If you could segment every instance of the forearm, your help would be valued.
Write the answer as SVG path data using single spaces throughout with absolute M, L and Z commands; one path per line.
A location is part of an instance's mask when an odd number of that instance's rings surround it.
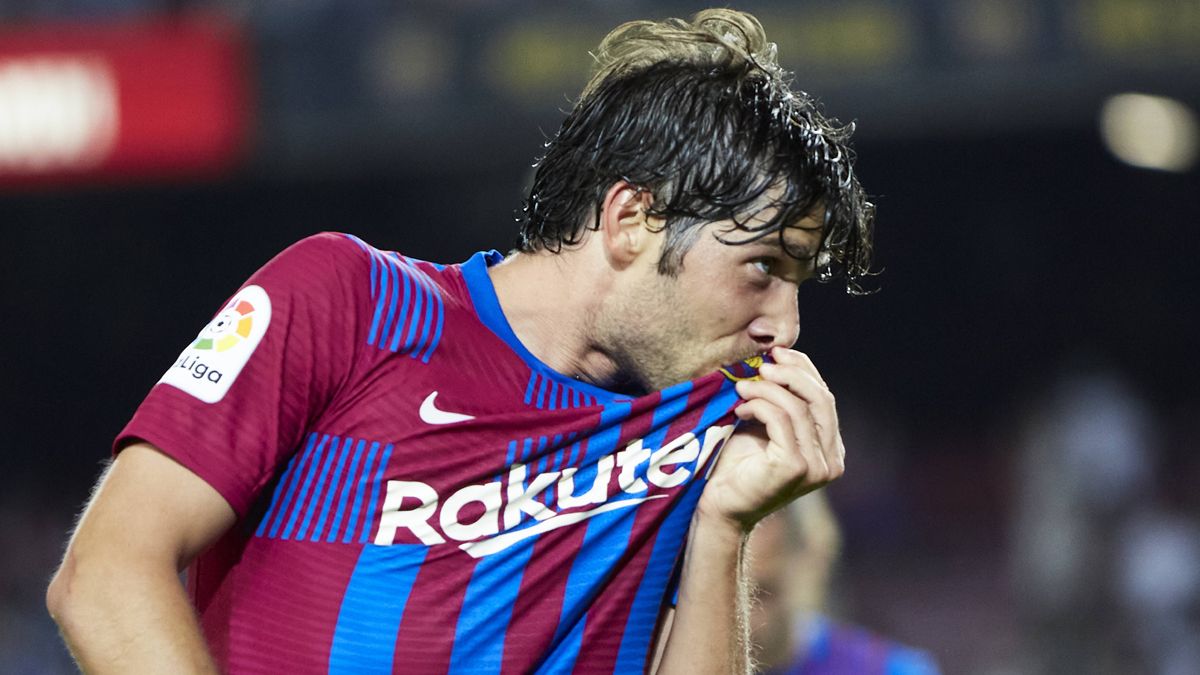
M 722 675 L 748 672 L 750 668 L 746 584 L 743 573 L 743 560 L 747 533 L 740 526 L 719 517 L 707 516 L 699 509 L 693 518 L 685 551 L 678 602 L 657 673 L 718 673 Z
M 133 672 L 216 673 L 217 669 L 207 650 L 195 613 L 177 576 L 169 565 L 78 564 L 68 559 L 52 583 L 48 593 L 48 605 L 72 654 L 84 673 L 129 673 Z

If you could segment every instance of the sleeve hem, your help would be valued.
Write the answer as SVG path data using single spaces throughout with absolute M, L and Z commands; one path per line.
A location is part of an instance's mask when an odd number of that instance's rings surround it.
M 114 441 L 112 452 L 114 458 L 129 445 L 139 442 L 147 443 L 198 477 L 215 490 L 233 509 L 239 520 L 243 520 L 249 511 L 250 501 L 244 497 L 244 491 L 230 485 L 228 480 L 222 480 L 222 475 L 212 468 L 208 467 L 197 461 L 192 453 L 187 451 L 184 443 L 168 434 L 145 429 L 123 431 Z

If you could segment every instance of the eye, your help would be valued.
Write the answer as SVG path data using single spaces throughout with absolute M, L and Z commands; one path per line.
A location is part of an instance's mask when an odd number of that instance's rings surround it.
M 774 271 L 776 267 L 774 260 L 769 258 L 758 258 L 749 262 L 759 273 L 766 275 L 771 275 Z

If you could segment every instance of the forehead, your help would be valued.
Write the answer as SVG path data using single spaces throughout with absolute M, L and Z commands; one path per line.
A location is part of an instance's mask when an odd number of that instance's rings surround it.
M 783 252 L 794 258 L 801 259 L 809 259 L 814 258 L 820 245 L 824 221 L 824 208 L 816 208 L 803 218 L 788 224 L 779 230 L 754 241 L 755 230 L 767 226 L 777 212 L 772 206 L 756 213 L 751 217 L 739 222 L 733 220 L 716 223 L 715 235 L 726 243 L 745 248 L 770 249 L 774 252 Z

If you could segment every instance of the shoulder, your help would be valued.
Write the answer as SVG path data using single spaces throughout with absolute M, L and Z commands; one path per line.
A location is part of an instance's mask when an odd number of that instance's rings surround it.
M 258 276 L 277 285 L 311 289 L 334 286 L 356 289 L 373 297 L 385 293 L 389 284 L 398 282 L 405 277 L 416 277 L 410 283 L 418 281 L 428 285 L 433 283 L 429 276 L 438 274 L 444 266 L 412 259 L 395 252 L 377 248 L 352 234 L 328 231 L 306 237 L 287 247 L 262 267 Z
M 321 269 L 327 269 L 338 265 L 364 266 L 368 264 L 372 253 L 378 251 L 355 236 L 344 233 L 326 231 L 306 237 L 289 246 L 277 255 L 268 263 L 268 267 L 309 265 L 309 273 L 319 273 Z

